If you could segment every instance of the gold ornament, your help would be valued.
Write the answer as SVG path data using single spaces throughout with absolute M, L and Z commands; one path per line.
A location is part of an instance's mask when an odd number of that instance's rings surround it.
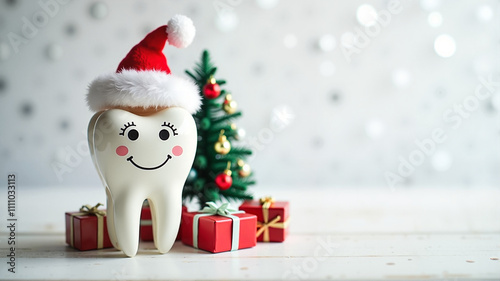
M 232 114 L 236 112 L 237 110 L 237 105 L 236 101 L 232 100 L 232 98 L 231 94 L 226 94 L 225 99 L 223 103 L 223 110 L 228 114 Z
M 251 169 L 249 165 L 245 163 L 242 159 L 238 159 L 237 161 L 238 171 L 238 175 L 241 177 L 247 177 L 250 175 L 251 171 Z
M 223 173 L 227 175 L 227 176 L 231 176 L 232 174 L 232 172 L 230 168 L 231 168 L 231 163 L 232 162 L 228 161 L 227 166 Z
M 212 76 L 211 75 L 207 81 L 207 84 L 216 84 L 216 79 Z
M 247 164 L 245 164 L 239 169 L 238 174 L 241 178 L 248 177 L 251 173 L 251 169 L 249 165 Z
M 231 150 L 231 145 L 227 138 L 224 134 L 224 130 L 221 130 L 218 141 L 214 144 L 214 148 L 216 152 L 220 154 L 225 155 Z

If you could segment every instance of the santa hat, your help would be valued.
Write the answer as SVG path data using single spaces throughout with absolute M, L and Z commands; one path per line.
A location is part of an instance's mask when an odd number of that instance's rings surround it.
M 134 46 L 124 59 L 120 63 L 115 73 L 101 75 L 90 83 L 86 100 L 91 110 L 96 111 L 119 107 L 141 107 L 145 108 L 154 107 L 182 107 L 191 113 L 195 113 L 199 109 L 201 102 L 197 86 L 189 80 L 171 74 L 166 58 L 162 51 L 166 42 L 178 48 L 184 48 L 191 44 L 195 34 L 195 28 L 191 20 L 187 16 L 176 15 L 165 25 L 158 28 L 147 35 L 141 42 Z

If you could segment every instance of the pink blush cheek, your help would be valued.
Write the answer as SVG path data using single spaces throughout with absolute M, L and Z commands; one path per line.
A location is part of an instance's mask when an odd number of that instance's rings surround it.
M 125 146 L 118 146 L 116 150 L 116 154 L 120 156 L 124 156 L 128 154 L 128 148 Z
M 172 152 L 175 156 L 179 156 L 182 155 L 183 151 L 182 147 L 180 146 L 175 146 L 174 148 L 173 146 Z

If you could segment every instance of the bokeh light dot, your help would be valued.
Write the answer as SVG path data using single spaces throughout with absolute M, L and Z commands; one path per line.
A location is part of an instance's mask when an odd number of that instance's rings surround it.
M 443 21 L 442 15 L 438 12 L 431 12 L 428 16 L 428 22 L 431 27 L 438 27 L 442 25 L 442 21 Z
M 18 1 L 16 0 L 5 0 L 5 2 L 7 5 L 12 7 L 18 4 Z
M 90 8 L 90 15 L 95 19 L 101 19 L 105 18 L 108 14 L 108 8 L 106 4 L 102 2 L 95 2 L 97 3 L 93 3 Z
M 374 119 L 373 120 L 369 120 L 365 125 L 365 131 L 367 136 L 372 139 L 376 139 L 380 137 L 384 134 L 385 130 L 385 125 L 382 121 Z
M 442 172 L 450 169 L 453 161 L 451 156 L 448 152 L 442 151 L 436 151 L 432 157 L 431 160 L 431 164 L 434 170 Z
M 442 34 L 437 37 L 434 42 L 434 49 L 436 53 L 440 56 L 444 58 L 447 58 L 453 56 L 456 50 L 456 44 L 454 38 L 447 34 Z
M 287 34 L 284 38 L 283 42 L 285 47 L 290 49 L 295 47 L 296 46 L 298 41 L 297 37 L 293 34 Z
M 273 8 L 276 7 L 279 2 L 279 0 L 257 0 L 256 2 L 258 6 L 262 9 L 268 10 Z
M 228 11 L 225 12 L 217 15 L 216 18 L 216 25 L 219 30 L 225 32 L 230 32 L 235 30 L 239 24 L 239 19 L 236 13 Z
M 291 124 L 295 118 L 295 114 L 293 110 L 290 106 L 286 105 L 278 105 L 272 109 L 271 119 L 270 122 L 272 127 L 273 125 L 273 128 L 281 129 L 286 127 Z
M 371 26 L 375 24 L 378 17 L 377 11 L 376 11 L 374 7 L 368 4 L 364 4 L 360 6 L 359 6 L 356 12 L 356 17 L 359 23 L 364 26 Z
M 238 129 L 237 130 L 237 139 L 240 140 L 244 139 L 246 135 L 246 133 L 245 129 L 241 128 L 240 128 Z
M 491 105 L 494 110 L 495 108 L 495 110 L 500 112 L 500 93 L 498 93 L 494 95 L 491 98 Z
M 325 52 L 331 51 L 334 50 L 334 49 L 336 45 L 336 40 L 334 36 L 330 34 L 325 34 L 327 35 L 323 35 L 318 41 L 318 45 L 320 49 L 321 50 Z
M 441 3 L 441 1 L 439 0 L 421 0 L 420 3 L 421 8 L 427 11 L 430 11 L 435 10 L 440 7 Z
M 477 8 L 476 16 L 477 15 L 478 20 L 485 22 L 489 21 L 493 18 L 494 12 L 490 5 L 482 5 Z
M 70 125 L 70 123 L 68 119 L 64 119 L 59 122 L 59 128 L 63 131 L 65 131 L 69 129 Z
M 339 91 L 335 90 L 333 91 L 332 91 L 330 95 L 331 99 L 332 102 L 334 103 L 338 103 L 341 99 L 341 93 Z
M 397 69 L 392 72 L 392 80 L 394 85 L 398 87 L 403 88 L 409 85 L 411 81 L 411 74 L 408 70 L 404 69 Z
M 49 60 L 56 61 L 60 59 L 63 55 L 64 52 L 62 47 L 60 45 L 56 44 L 51 44 L 46 47 L 46 55 Z
M 66 35 L 70 36 L 74 36 L 77 32 L 77 28 L 76 24 L 72 23 L 70 23 L 65 26 L 64 30 L 66 34 Z
M 21 104 L 20 110 L 20 114 L 25 117 L 29 117 L 33 115 L 34 109 L 33 104 L 29 102 L 25 102 Z

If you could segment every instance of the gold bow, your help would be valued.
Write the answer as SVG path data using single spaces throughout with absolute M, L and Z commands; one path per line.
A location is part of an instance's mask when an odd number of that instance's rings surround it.
M 80 208 L 80 212 L 82 212 L 88 215 L 105 216 L 106 214 L 106 212 L 102 210 L 98 210 L 99 207 L 104 205 L 101 203 L 99 203 L 92 207 L 89 205 L 84 205 Z
M 70 223 L 70 245 L 74 247 L 74 225 L 73 221 L 75 216 L 94 215 L 98 218 L 98 224 L 97 231 L 98 229 L 97 244 L 97 249 L 103 248 L 104 232 L 104 219 L 103 219 L 106 214 L 106 212 L 102 210 L 98 210 L 99 207 L 104 205 L 101 202 L 92 207 L 92 206 L 88 205 L 84 205 L 80 208 L 79 213 L 75 213 L 71 214 Z
M 264 234 L 263 239 L 264 242 L 270 242 L 269 228 L 278 228 L 283 229 L 288 226 L 288 220 L 281 223 L 277 222 L 281 220 L 281 216 L 277 216 L 269 222 L 269 209 L 273 202 L 274 204 L 274 199 L 271 197 L 264 197 L 259 199 L 262 206 L 264 222 L 257 222 L 258 229 L 256 234 L 256 238 L 263 234 Z
M 269 208 L 271 204 L 275 201 L 273 197 L 269 196 L 265 197 L 259 199 L 261 205 L 263 205 L 263 209 L 265 205 L 267 209 Z

